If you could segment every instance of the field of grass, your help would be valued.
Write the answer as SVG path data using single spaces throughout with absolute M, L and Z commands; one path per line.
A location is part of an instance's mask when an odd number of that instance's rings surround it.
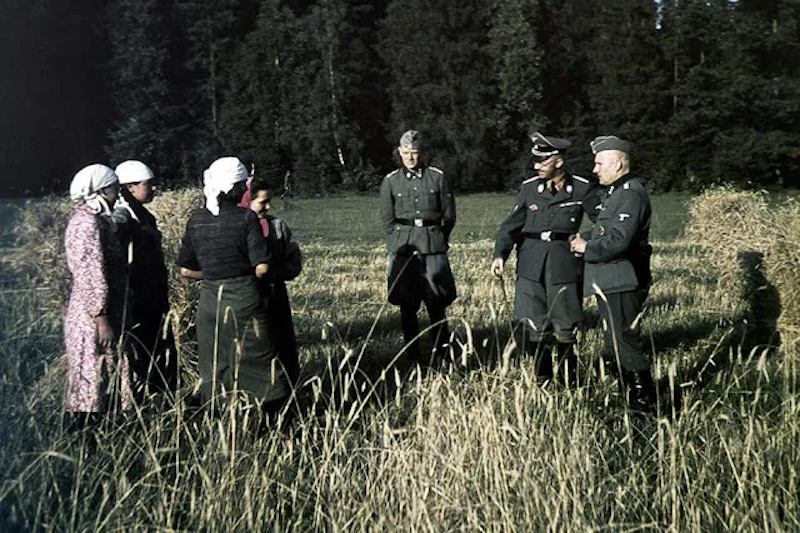
M 426 374 L 400 372 L 402 340 L 397 309 L 385 305 L 386 259 L 375 196 L 293 200 L 276 208 L 292 228 L 307 260 L 302 275 L 290 285 L 305 385 L 297 394 L 304 410 L 291 428 L 258 436 L 247 430 L 247 412 L 212 419 L 186 401 L 193 375 L 192 309 L 196 286 L 174 277 L 171 298 L 185 367 L 186 387 L 179 399 L 154 397 L 130 413 L 110 415 L 97 427 L 72 433 L 62 429 L 63 379 L 61 315 L 69 285 L 60 246 L 69 205 L 57 199 L 31 200 L 16 219 L 18 246 L 0 258 L 0 425 L 0 531 L 800 531 L 800 425 L 795 345 L 782 347 L 767 305 L 755 317 L 744 296 L 768 297 L 764 283 L 744 283 L 743 291 L 728 291 L 717 283 L 719 271 L 704 248 L 685 237 L 690 197 L 675 195 L 654 196 L 653 284 L 645 321 L 662 398 L 657 418 L 628 413 L 612 379 L 598 362 L 603 344 L 595 307 L 587 301 L 587 327 L 578 340 L 585 387 L 537 386 L 530 360 L 520 359 L 513 345 L 513 271 L 501 283 L 488 276 L 495 230 L 513 204 L 513 193 L 458 197 L 458 222 L 452 239 L 451 260 L 460 295 L 448 312 L 455 349 L 451 367 Z M 166 192 L 152 204 L 161 224 L 169 257 L 174 257 L 195 192 Z

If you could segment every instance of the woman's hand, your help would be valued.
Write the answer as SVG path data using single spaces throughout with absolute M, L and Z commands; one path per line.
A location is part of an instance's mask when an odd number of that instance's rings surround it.
M 107 351 L 113 349 L 116 338 L 114 331 L 110 324 L 106 315 L 100 315 L 94 318 L 97 326 L 97 342 L 100 347 Z
M 255 274 L 258 279 L 263 278 L 268 272 L 269 268 L 268 264 L 264 263 L 259 263 L 255 268 Z
M 203 280 L 203 275 L 202 271 L 191 270 L 191 269 L 184 267 L 180 267 L 180 276 L 195 280 Z

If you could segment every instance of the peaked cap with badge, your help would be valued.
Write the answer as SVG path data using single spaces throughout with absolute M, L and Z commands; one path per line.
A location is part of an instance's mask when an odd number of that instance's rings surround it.
M 555 137 L 547 137 L 537 131 L 531 134 L 530 137 L 533 144 L 531 151 L 532 154 L 537 157 L 549 157 L 558 154 L 563 153 L 570 148 L 572 144 L 569 140 Z

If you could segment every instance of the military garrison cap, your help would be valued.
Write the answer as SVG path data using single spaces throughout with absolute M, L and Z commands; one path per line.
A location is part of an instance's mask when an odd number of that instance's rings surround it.
M 419 150 L 421 142 L 421 136 L 419 132 L 415 130 L 408 130 L 400 136 L 399 146 L 409 148 L 412 150 Z
M 539 132 L 535 132 L 530 135 L 533 146 L 531 149 L 531 153 L 535 156 L 540 157 L 548 157 L 566 151 L 571 146 L 571 142 L 569 140 L 552 137 L 546 137 Z
M 616 150 L 627 153 L 630 153 L 630 143 L 615 136 L 599 136 L 589 143 L 592 150 L 593 154 L 608 150 Z

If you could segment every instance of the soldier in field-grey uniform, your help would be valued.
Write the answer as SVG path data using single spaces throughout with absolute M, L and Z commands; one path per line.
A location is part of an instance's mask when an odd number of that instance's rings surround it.
M 384 177 L 380 192 L 381 217 L 386 234 L 389 258 L 388 286 L 390 303 L 400 306 L 403 333 L 410 357 L 425 366 L 443 357 L 449 337 L 445 314 L 446 307 L 456 298 L 456 289 L 447 254 L 450 235 L 457 220 L 454 197 L 448 181 L 441 170 L 423 164 L 420 159 L 421 137 L 417 131 L 408 130 L 400 138 L 398 153 L 402 161 L 402 166 Z M 433 358 L 421 356 L 418 343 L 414 341 L 420 332 L 417 315 L 421 302 L 425 303 L 432 326 Z
M 582 260 L 570 251 L 568 240 L 578 232 L 585 212 L 593 220 L 597 203 L 596 184 L 586 179 L 566 171 L 564 154 L 571 144 L 568 140 L 545 136 L 537 132 L 531 136 L 536 175 L 523 182 L 512 210 L 497 232 L 491 272 L 497 277 L 502 277 L 505 262 L 516 245 L 517 252 L 517 276 L 515 292 L 515 316 L 522 324 L 524 332 L 523 349 L 534 356 L 537 376 L 541 382 L 551 379 L 554 373 L 553 355 L 562 366 L 567 382 L 574 382 L 577 359 L 574 350 L 577 328 L 583 322 L 581 284 L 583 268 Z
M 650 372 L 650 363 L 644 352 L 640 326 L 641 314 L 651 284 L 650 261 L 652 250 L 649 240 L 652 213 L 649 196 L 641 182 L 630 174 L 629 143 L 614 136 L 600 136 L 590 143 L 595 157 L 594 171 L 602 185 L 607 187 L 602 200 L 602 208 L 591 231 L 571 241 L 572 251 L 583 256 L 585 263 L 584 295 L 596 294 L 600 314 L 603 321 L 606 351 L 620 373 L 620 384 L 628 390 L 628 398 L 631 408 L 647 411 L 654 410 L 656 402 L 656 391 Z

